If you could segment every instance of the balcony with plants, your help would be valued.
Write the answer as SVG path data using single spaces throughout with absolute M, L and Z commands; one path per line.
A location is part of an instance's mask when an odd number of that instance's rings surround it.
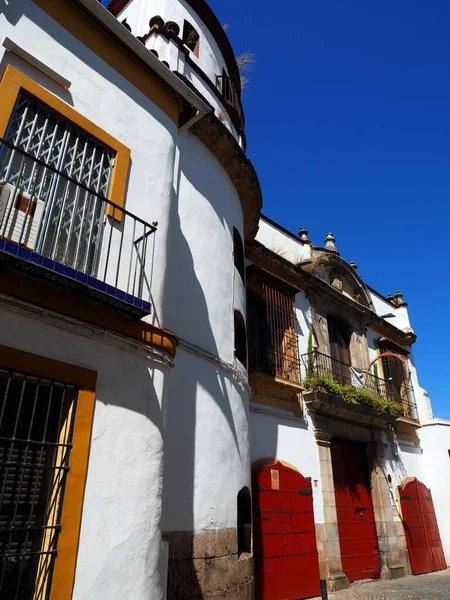
M 36 144 L 36 136 L 29 135 L 29 143 L 15 143 L 0 138 L 0 264 L 2 269 L 62 287 L 72 295 L 106 306 L 127 316 L 138 318 L 150 313 L 150 293 L 145 274 L 151 258 L 150 236 L 156 231 L 155 224 L 150 224 L 108 199 L 107 195 L 113 160 L 106 150 L 91 145 L 87 139 L 58 138 L 58 131 L 54 128 L 53 136 L 41 134 Z M 67 145 L 62 152 L 62 143 Z
M 418 418 L 413 388 L 408 375 L 403 367 L 397 377 L 390 377 L 386 379 L 379 376 L 379 369 L 376 361 L 367 371 L 356 369 L 350 365 L 308 347 L 308 352 L 301 357 L 305 373 L 303 384 L 306 389 L 304 396 L 306 404 L 312 409 L 325 414 L 366 423 L 381 424 L 392 423 L 400 419 L 417 422 Z

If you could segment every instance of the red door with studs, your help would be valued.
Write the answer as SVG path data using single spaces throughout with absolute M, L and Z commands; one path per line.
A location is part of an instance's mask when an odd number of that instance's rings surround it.
M 413 575 L 423 574 L 446 569 L 447 567 L 434 508 L 431 492 L 425 485 L 415 478 L 404 483 L 400 488 L 400 498 L 403 521 L 411 565 Z
M 343 570 L 350 582 L 365 579 L 380 578 L 380 566 L 376 530 L 370 486 L 365 445 L 344 440 L 335 439 L 331 444 L 334 484 L 342 565 Z
M 320 580 L 314 518 L 312 489 L 311 482 L 296 471 L 277 461 L 269 465 L 261 466 L 253 472 L 253 548 L 255 568 L 255 592 L 256 600 L 297 600 L 320 595 Z

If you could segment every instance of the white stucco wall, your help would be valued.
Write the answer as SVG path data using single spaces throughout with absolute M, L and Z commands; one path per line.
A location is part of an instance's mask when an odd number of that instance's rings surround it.
M 423 424 L 420 434 L 423 449 L 424 469 L 423 481 L 430 487 L 432 494 L 439 528 L 447 563 L 450 566 L 450 520 L 448 516 L 448 511 L 450 492 L 450 420 L 444 419 L 432 419 Z
M 397 307 L 393 305 L 384 298 L 371 290 L 369 292 L 374 308 L 375 313 L 380 316 L 388 315 L 389 314 L 394 315 L 391 317 L 387 317 L 386 321 L 401 330 L 407 330 L 411 328 L 407 307 L 406 305 Z
M 297 264 L 310 257 L 310 246 L 304 245 L 299 241 L 295 240 L 281 231 L 263 218 L 259 220 L 259 228 L 256 236 L 256 240 L 275 253 L 294 264 Z
M 183 0 L 157 0 L 150 2 L 143 0 L 132 0 L 117 17 L 120 21 L 126 19 L 131 28 L 134 35 L 141 36 L 148 33 L 150 19 L 157 15 L 161 16 L 165 22 L 170 21 L 176 22 L 180 28 L 179 38 L 183 35 L 184 20 L 188 21 L 200 35 L 200 49 L 198 58 L 193 52 L 189 53 L 190 58 L 205 74 L 208 79 L 216 86 L 216 77 L 222 75 L 223 69 L 228 72 L 223 56 L 213 36 L 193 9 Z M 226 111 L 226 106 L 222 104 L 206 83 L 186 61 L 173 42 L 169 42 L 161 34 L 149 38 L 146 43 L 147 48 L 156 50 L 160 59 L 168 62 L 171 70 L 178 71 L 187 77 L 214 108 L 216 113 L 239 142 L 239 137 Z
M 179 137 L 176 125 L 160 109 L 29 0 L 10 3 L 0 17 L 0 36 L 7 36 L 72 83 L 68 92 L 42 73 L 0 47 L 0 69 L 11 63 L 131 149 L 131 165 L 124 207 L 147 221 L 159 221 L 158 232 L 151 237 L 152 259 L 147 263 L 146 278 L 153 311 L 147 320 L 174 332 L 182 341 L 173 370 L 161 372 L 127 350 L 114 353 L 109 347 L 45 327 L 41 322 L 28 326 L 23 317 L 15 317 L 2 332 L 1 343 L 99 370 L 99 386 L 74 599 L 125 598 L 129 600 L 160 600 L 163 551 L 160 538 L 161 518 L 165 532 L 236 526 L 236 500 L 239 489 L 249 485 L 248 412 L 248 390 L 235 371 L 234 345 L 233 312 L 236 307 L 245 315 L 243 284 L 235 270 L 233 258 L 233 226 L 243 235 L 242 205 L 233 184 L 214 156 L 188 131 Z M 151 8 L 147 2 L 144 8 L 173 21 L 188 13 L 182 2 L 178 13 Z M 163 479 L 163 437 L 166 453 Z M 221 58 L 211 45 L 216 61 Z
M 140 353 L 132 352 L 126 343 L 111 342 L 110 338 L 95 331 L 95 327 L 79 327 L 66 320 L 51 325 L 42 314 L 32 314 L 6 308 L 0 300 L 0 344 L 93 370 L 97 372 L 96 400 L 75 582 L 73 600 L 124 598 L 128 600 L 160 599 L 162 587 L 158 566 L 161 539 L 159 518 L 162 481 L 163 425 L 164 396 L 163 383 L 168 367 Z
M 53 21 L 31 2 L 21 2 L 27 13 L 15 22 L 9 12 L 0 16 L 0 31 L 57 72 L 62 73 L 73 83 L 69 91 L 64 90 L 37 70 L 0 47 L 1 70 L 11 63 L 130 148 L 132 160 L 126 196 L 126 208 L 148 222 L 159 221 L 158 231 L 150 238 L 153 254 L 146 271 L 147 289 L 153 305 L 152 322 L 177 331 L 179 335 L 220 354 L 232 362 L 232 300 L 228 293 L 234 277 L 232 250 L 232 227 L 243 231 L 242 208 L 235 189 L 224 170 L 212 154 L 189 132 L 179 136 L 174 123 L 146 97 Z M 213 340 L 206 341 L 201 323 L 205 314 L 212 315 Z M 123 262 L 128 262 L 124 253 Z
M 163 531 L 196 531 L 204 529 L 220 529 L 236 527 L 237 494 L 242 487 L 249 486 L 248 410 L 248 392 L 233 375 L 195 354 L 180 348 L 177 354 L 176 366 L 167 381 L 166 393 L 169 399 L 166 411 L 166 427 L 164 469 L 163 510 Z

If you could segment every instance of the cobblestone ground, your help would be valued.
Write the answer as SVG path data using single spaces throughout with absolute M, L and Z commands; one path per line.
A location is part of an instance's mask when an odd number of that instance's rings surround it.
M 410 576 L 395 580 L 379 580 L 368 583 L 353 584 L 349 589 L 329 594 L 329 600 L 443 600 L 450 600 L 450 568 L 448 570 L 426 575 L 416 576 Z

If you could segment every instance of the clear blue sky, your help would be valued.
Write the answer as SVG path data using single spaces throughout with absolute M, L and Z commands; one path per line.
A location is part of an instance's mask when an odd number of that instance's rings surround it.
M 450 322 L 447 316 L 449 284 L 450 182 L 450 3 L 446 0 L 290 0 L 280 3 L 252 0 L 208 0 L 222 23 L 228 25 L 227 32 L 237 53 L 251 50 L 257 60 L 244 94 L 249 154 L 257 169 L 263 189 L 264 213 L 296 233 L 301 226 L 308 228 L 311 240 L 320 245 L 328 231 L 334 232 L 342 257 L 358 262 L 360 276 L 385 295 L 401 289 L 408 304 L 412 323 L 419 337 L 414 349 L 421 385 L 430 391 L 436 415 L 450 418 L 450 410 L 445 375 L 450 366 Z
M 409 305 L 411 323 L 419 337 L 414 349 L 421 385 L 430 392 L 436 416 L 450 417 L 450 393 L 444 376 L 450 369 L 449 269 L 450 243 L 450 3 L 445 0 L 376 0 L 292 0 L 276 3 L 253 0 L 209 0 L 221 22 L 229 24 L 227 32 L 237 52 L 254 51 L 256 63 L 244 94 L 249 154 L 258 172 L 263 189 L 264 213 L 294 232 L 305 226 L 314 242 L 321 245 L 328 230 L 335 234 L 337 246 L 344 258 L 358 263 L 360 276 L 385 295 L 400 289 Z

